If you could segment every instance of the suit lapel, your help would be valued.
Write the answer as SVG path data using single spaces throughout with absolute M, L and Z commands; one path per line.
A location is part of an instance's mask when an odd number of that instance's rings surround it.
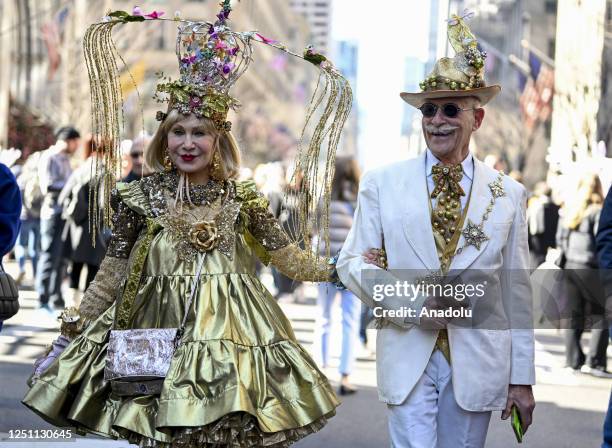
M 402 219 L 402 225 L 406 238 L 418 257 L 428 270 L 436 271 L 440 268 L 440 264 L 431 227 L 431 219 L 429 209 L 429 200 L 427 189 L 425 168 L 426 170 L 425 156 L 425 152 L 418 157 L 418 163 L 411 165 L 417 167 L 414 171 L 406 174 L 404 183 L 401 188 L 400 193 L 405 204 Z
M 466 218 L 462 228 L 465 229 L 469 221 L 477 225 L 481 223 L 483 215 L 490 202 L 491 196 L 491 192 L 488 185 L 492 180 L 488 174 L 483 163 L 474 157 L 474 175 L 470 200 Z M 451 262 L 450 269 L 454 274 L 458 274 L 469 267 L 484 251 L 490 240 L 485 240 L 480 246 L 479 251 L 474 245 L 465 246 L 461 253 L 455 256 Z M 465 238 L 462 234 L 458 243 L 458 247 L 464 246 L 466 242 Z M 492 235 L 486 234 L 490 238 Z

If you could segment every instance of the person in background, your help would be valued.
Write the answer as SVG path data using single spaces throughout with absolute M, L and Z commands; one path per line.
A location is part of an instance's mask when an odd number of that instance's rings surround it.
M 577 191 L 565 202 L 557 234 L 557 246 L 562 252 L 562 265 L 565 270 L 566 288 L 568 300 L 568 324 L 566 332 L 566 368 L 600 377 L 612 378 L 612 374 L 607 371 L 607 358 L 606 353 L 609 334 L 605 322 L 602 292 L 599 287 L 600 283 L 597 270 L 598 266 L 596 246 L 596 237 L 603 200 L 603 194 L 599 177 L 595 174 L 586 174 L 579 179 Z M 592 323 L 589 351 L 586 358 L 581 346 L 581 338 L 585 328 L 591 319 Z
M 551 189 L 546 182 L 538 182 L 534 189 L 534 195 L 528 200 L 527 216 L 529 235 L 529 245 L 531 261 L 531 268 L 535 269 L 545 261 L 546 255 L 549 248 L 556 248 L 556 242 L 555 238 L 559 219 L 559 206 L 554 203 L 551 198 Z
M 18 185 L 14 176 L 10 170 L 6 165 L 0 163 L 0 267 L 3 271 L 2 262 L 2 258 L 11 250 L 15 243 L 18 235 L 20 227 L 21 199 Z M 2 328 L 2 321 L 0 321 L 0 331 Z
M 72 171 L 70 163 L 70 156 L 78 149 L 80 142 L 80 134 L 75 128 L 68 126 L 59 129 L 56 133 L 57 142 L 42 154 L 39 166 L 39 178 L 43 201 L 41 209 L 41 250 L 37 269 L 36 288 L 39 295 L 39 307 L 47 311 L 51 311 L 49 304 L 50 300 L 56 308 L 63 308 L 65 304 L 61 294 L 61 285 L 65 269 L 62 255 L 63 243 L 61 238 L 64 225 L 61 212 L 61 206 L 58 199 L 61 191 L 65 185 Z
M 127 183 L 140 179 L 148 174 L 145 169 L 144 162 L 144 151 L 148 146 L 152 138 L 147 133 L 141 133 L 132 143 L 129 153 L 129 156 L 131 160 L 131 170 L 122 181 Z
M 297 175 L 294 180 L 291 170 L 285 170 L 285 177 L 284 194 L 269 194 L 271 205 L 271 210 L 285 232 L 290 235 L 295 235 L 296 231 L 299 227 L 299 213 L 297 208 L 298 196 L 301 187 L 302 177 Z M 277 267 L 272 267 L 272 273 L 277 292 L 275 298 L 280 302 L 300 302 L 304 297 L 304 291 L 302 282 L 284 275 Z
M 28 257 L 31 261 L 33 277 L 36 278 L 38 260 L 40 249 L 40 215 L 43 197 L 40 187 L 38 168 L 42 151 L 31 153 L 22 166 L 21 172 L 17 179 L 22 199 L 21 228 L 18 240 L 15 249 L 15 253 L 18 264 L 19 274 L 15 280 L 18 285 L 21 285 L 26 275 L 26 261 Z
M 355 358 L 355 348 L 360 326 L 361 303 L 349 289 L 338 291 L 332 283 L 320 283 L 318 287 L 318 295 L 319 315 L 317 326 L 318 339 L 320 343 L 322 364 L 324 368 L 329 366 L 330 350 L 330 338 L 332 307 L 338 292 L 341 296 L 342 318 L 342 345 L 339 371 L 341 378 L 339 391 L 340 395 L 354 394 L 357 390 L 349 383 L 349 376 L 352 371 Z M 353 223 L 353 218 L 359 185 L 360 172 L 356 162 L 353 158 L 345 157 L 338 157 L 333 181 L 329 217 L 330 254 L 335 255 L 340 251 Z M 323 244 L 319 244 L 319 255 L 325 255 L 325 248 Z
M 100 151 L 93 137 L 89 136 L 85 143 L 85 160 L 70 176 L 59 197 L 59 202 L 62 207 L 62 217 L 66 222 L 62 239 L 64 243 L 64 256 L 72 262 L 70 274 L 70 286 L 73 305 L 78 307 L 80 302 L 79 282 L 83 266 L 87 267 L 87 275 L 85 285 L 85 290 L 93 280 L 97 272 L 106 251 L 106 234 L 101 226 L 103 217 L 99 216 L 97 221 L 90 221 L 90 187 L 96 171 L 96 164 L 104 163 L 98 155 Z M 95 247 L 92 243 L 91 223 L 97 225 Z M 99 189 L 97 197 L 99 202 L 103 198 Z
M 599 226 L 596 237 L 597 251 L 599 266 L 603 281 L 607 299 L 606 302 L 606 317 L 609 321 L 611 315 L 612 305 L 612 186 L 608 192 L 599 219 Z M 607 412 L 604 424 L 604 440 L 601 448 L 612 448 L 612 393 L 611 393 Z

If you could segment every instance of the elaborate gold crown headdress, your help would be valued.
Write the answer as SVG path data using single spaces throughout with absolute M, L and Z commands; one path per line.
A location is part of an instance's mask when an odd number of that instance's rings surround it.
M 479 46 L 476 38 L 466 23 L 474 14 L 466 11 L 462 16 L 454 15 L 448 20 L 448 39 L 456 54 L 454 58 L 443 57 L 436 62 L 432 71 L 420 84 L 421 92 L 417 93 L 410 93 L 404 92 L 399 95 L 407 102 L 416 107 L 420 107 L 428 99 L 450 97 L 473 96 L 479 98 L 481 105 L 487 104 L 501 89 L 499 85 L 486 86 L 484 75 L 484 65 L 487 54 Z
M 293 52 L 279 42 L 265 38 L 255 31 L 237 32 L 230 29 L 227 22 L 232 9 L 230 0 L 223 0 L 215 23 L 173 19 L 179 23 L 176 51 L 179 63 L 180 78 L 174 82 L 162 74 L 162 81 L 157 85 L 156 98 L 183 113 L 210 118 L 220 131 L 230 131 L 231 125 L 227 120 L 228 111 L 239 107 L 239 102 L 229 94 L 229 90 L 247 69 L 252 58 L 253 49 L 252 42 L 259 42 L 310 62 L 319 69 L 319 80 L 308 109 L 295 164 L 294 177 L 301 179 L 297 211 L 299 228 L 292 233 L 295 241 L 308 243 L 316 228 L 325 229 L 324 244 L 329 247 L 328 230 L 328 213 L 336 152 L 342 129 L 352 106 L 352 91 L 348 82 L 326 57 L 318 53 L 309 45 L 301 55 Z M 174 20 L 162 18 L 163 13 L 155 11 L 144 15 L 139 8 L 134 8 L 132 14 L 122 11 L 109 12 L 102 22 L 89 26 L 84 39 L 84 51 L 91 89 L 93 130 L 108 149 L 96 169 L 98 173 L 106 173 L 98 178 L 104 185 L 104 222 L 110 225 L 110 194 L 120 167 L 120 146 L 123 112 L 118 61 L 126 66 L 112 39 L 112 30 L 116 25 L 154 20 Z M 98 199 L 94 198 L 91 213 L 93 231 L 98 227 L 97 218 Z M 163 120 L 166 113 L 159 111 L 156 118 Z M 324 213 L 320 214 L 320 203 L 324 203 Z M 98 191 L 98 185 L 92 185 L 92 191 Z
M 226 121 L 228 110 L 238 108 L 239 102 L 229 94 L 229 90 L 247 69 L 251 59 L 251 46 L 241 33 L 232 32 L 227 23 L 231 10 L 229 2 L 225 0 L 214 24 L 198 22 L 186 22 L 179 25 L 176 47 L 180 73 L 180 79 L 176 81 L 167 80 L 157 85 L 156 97 L 160 102 L 169 101 L 172 107 L 185 114 L 192 113 L 200 118 L 204 117 L 212 119 L 219 130 L 231 130 L 231 123 Z M 157 118 L 164 119 L 164 112 L 159 112 Z M 167 94 L 165 98 L 160 97 L 160 93 Z

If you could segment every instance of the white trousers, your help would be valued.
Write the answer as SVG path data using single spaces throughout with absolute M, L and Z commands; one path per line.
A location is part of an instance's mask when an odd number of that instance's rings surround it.
M 483 448 L 485 443 L 491 412 L 470 412 L 463 409 L 456 403 L 452 384 L 451 367 L 440 350 L 434 350 L 423 374 L 405 401 L 400 405 L 388 405 L 388 423 L 392 448 Z

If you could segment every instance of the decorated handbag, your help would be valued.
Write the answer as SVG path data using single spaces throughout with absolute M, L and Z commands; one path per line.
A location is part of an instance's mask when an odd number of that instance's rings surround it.
M 198 266 L 196 275 L 193 281 L 190 294 L 180 328 L 124 329 L 127 325 L 132 305 L 151 240 L 160 227 L 151 220 L 147 220 L 147 233 L 142 245 L 138 249 L 143 254 L 137 254 L 135 258 L 137 260 L 126 282 L 122 300 L 117 311 L 114 327 L 110 332 L 104 375 L 104 379 L 111 382 L 111 387 L 114 393 L 121 396 L 160 394 L 162 386 L 175 351 L 179 344 L 184 332 L 187 316 L 197 289 L 205 258 L 206 253 L 201 255 Z

